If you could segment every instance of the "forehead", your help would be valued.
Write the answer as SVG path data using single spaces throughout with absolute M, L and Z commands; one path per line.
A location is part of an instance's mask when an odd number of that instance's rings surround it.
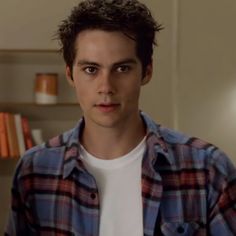
M 106 31 L 94 29 L 95 30 L 85 30 L 79 33 L 77 37 L 75 42 L 76 58 L 85 59 L 89 60 L 89 59 L 105 61 L 113 61 L 120 60 L 124 58 L 133 58 L 137 59 L 136 52 L 136 42 L 123 33 L 116 31 Z

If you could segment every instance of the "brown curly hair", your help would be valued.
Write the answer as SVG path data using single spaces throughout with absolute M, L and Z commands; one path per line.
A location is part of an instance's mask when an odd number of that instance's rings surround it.
M 145 74 L 146 66 L 151 63 L 153 51 L 153 46 L 156 45 L 155 37 L 155 33 L 161 30 L 163 27 L 154 20 L 149 9 L 137 0 L 84 0 L 72 9 L 70 16 L 59 25 L 57 33 L 57 39 L 59 39 L 61 46 L 61 51 L 63 54 L 64 59 L 66 63 L 72 71 L 73 64 L 75 57 L 75 41 L 78 34 L 82 31 L 88 29 L 99 29 L 107 31 L 121 31 L 130 38 L 136 41 L 136 50 L 138 58 L 141 60 L 143 71 Z

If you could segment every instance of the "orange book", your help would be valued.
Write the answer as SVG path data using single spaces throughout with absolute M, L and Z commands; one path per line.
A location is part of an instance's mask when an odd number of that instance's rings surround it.
M 6 125 L 4 116 L 5 116 L 3 112 L 0 112 L 0 158 L 5 158 L 9 157 L 9 150 L 8 141 Z
M 6 126 L 7 130 L 8 141 L 9 147 L 9 151 L 10 157 L 19 157 L 20 153 L 19 152 L 19 148 L 17 136 L 15 122 L 14 114 L 8 113 L 4 113 L 5 117 Z
M 32 147 L 33 147 L 33 140 L 31 134 L 31 132 L 28 119 L 26 117 L 22 117 L 22 126 L 24 138 L 25 144 L 26 149 L 28 149 Z
M 25 144 L 23 132 L 22 123 L 22 119 L 21 114 L 14 114 L 15 122 L 17 137 L 19 148 L 20 156 L 24 156 L 23 155 L 25 151 Z

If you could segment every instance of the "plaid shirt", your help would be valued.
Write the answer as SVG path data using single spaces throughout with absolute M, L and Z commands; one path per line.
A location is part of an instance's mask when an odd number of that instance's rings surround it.
M 193 235 L 198 236 L 210 235 L 225 236 L 236 235 L 236 171 L 229 159 L 218 149 L 212 145 L 195 138 L 191 138 L 177 132 L 165 128 L 156 124 L 145 114 L 141 113 L 147 128 L 146 151 L 143 157 L 142 170 L 143 227 L 145 236 L 162 235 L 168 236 L 183 235 L 189 236 Z M 79 151 L 79 142 L 78 138 L 84 124 L 82 119 L 78 125 L 72 130 L 52 139 L 47 143 L 29 150 L 19 162 L 14 176 L 12 191 L 12 204 L 9 221 L 5 235 L 18 235 L 22 236 L 33 235 L 62 236 L 66 235 L 83 236 L 97 236 L 99 232 L 99 216 L 100 208 L 98 191 L 95 180 L 86 170 L 80 158 Z

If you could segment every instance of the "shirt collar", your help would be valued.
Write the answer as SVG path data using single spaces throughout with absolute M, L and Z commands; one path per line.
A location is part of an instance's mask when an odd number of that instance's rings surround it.
M 64 142 L 65 148 L 64 158 L 63 173 L 63 178 L 68 177 L 75 167 L 82 172 L 86 171 L 85 167 L 80 157 L 80 148 L 79 137 L 81 136 L 84 125 L 84 119 L 82 118 L 74 128 L 68 132 L 64 133 L 61 138 L 61 142 L 65 141 Z M 153 164 L 158 161 L 158 157 L 162 159 L 161 162 L 166 162 L 169 164 L 173 164 L 173 157 L 170 156 L 168 152 L 167 142 L 165 141 L 161 131 L 161 126 L 155 123 L 148 115 L 143 112 L 139 112 L 146 126 L 146 131 L 147 136 L 146 140 L 147 148 L 149 151 L 148 159 L 150 159 L 149 162 Z
M 67 133 L 63 134 L 63 136 L 64 140 L 68 140 L 65 143 L 66 146 L 64 156 L 63 174 L 63 178 L 67 178 L 74 169 L 77 168 L 78 170 L 83 172 L 86 171 L 86 170 L 82 161 L 80 157 L 80 147 L 79 138 L 82 133 L 82 132 L 84 125 L 84 118 L 80 119 L 78 123 L 72 130 Z
M 149 160 L 153 165 L 156 161 L 159 162 L 164 162 L 169 164 L 173 164 L 173 157 L 169 153 L 168 143 L 165 139 L 161 126 L 153 121 L 146 113 L 142 112 L 141 111 L 141 116 L 146 126 L 146 131 L 147 137 L 146 139 L 147 149 L 149 152 L 148 158 L 151 160 Z

